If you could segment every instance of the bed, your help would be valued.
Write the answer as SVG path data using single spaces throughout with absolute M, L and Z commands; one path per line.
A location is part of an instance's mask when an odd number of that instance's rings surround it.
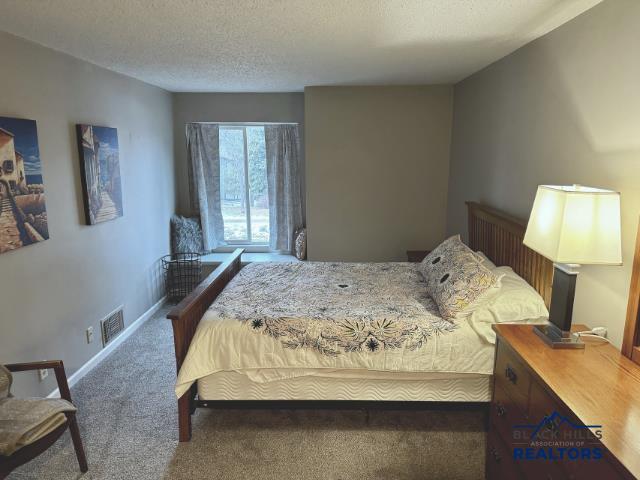
M 176 392 L 178 397 L 180 441 L 189 441 L 191 434 L 191 415 L 197 407 L 273 402 L 303 405 L 379 402 L 417 405 L 427 402 L 489 402 L 494 349 L 472 321 L 451 322 L 439 317 L 437 308 L 424 289 L 424 281 L 416 264 L 406 262 L 358 264 L 322 262 L 251 264 L 241 270 L 242 249 L 238 249 L 167 316 L 172 320 L 178 373 Z M 469 247 L 482 252 L 497 265 L 506 265 L 523 278 L 548 302 L 553 265 L 521 243 L 526 224 L 488 207 L 468 202 Z

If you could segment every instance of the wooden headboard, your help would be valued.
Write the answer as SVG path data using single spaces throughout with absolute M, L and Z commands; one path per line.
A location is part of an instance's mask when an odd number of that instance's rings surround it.
M 548 308 L 550 303 L 553 272 L 553 262 L 522 244 L 527 225 L 526 221 L 510 216 L 500 211 L 475 202 L 466 202 L 468 209 L 468 222 L 469 246 L 475 251 L 481 251 L 498 266 L 509 266 L 539 292 Z

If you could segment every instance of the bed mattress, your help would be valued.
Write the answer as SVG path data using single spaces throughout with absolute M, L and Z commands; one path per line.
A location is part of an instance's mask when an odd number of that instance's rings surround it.
M 475 374 L 449 374 L 417 375 L 412 379 L 406 376 L 380 375 L 359 372 L 352 375 L 332 374 L 300 376 L 263 383 L 255 382 L 243 373 L 232 371 L 225 371 L 209 375 L 198 380 L 197 384 L 199 400 L 330 400 L 391 401 L 489 402 L 491 398 L 491 376 Z

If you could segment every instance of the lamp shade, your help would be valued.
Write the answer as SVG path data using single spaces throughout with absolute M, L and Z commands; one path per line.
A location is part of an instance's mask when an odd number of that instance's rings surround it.
M 575 185 L 571 186 L 560 186 L 542 185 L 538 188 L 524 238 L 523 243 L 532 249 L 556 263 L 575 264 L 596 264 L 621 265 L 621 257 L 620 194 L 613 191 Z

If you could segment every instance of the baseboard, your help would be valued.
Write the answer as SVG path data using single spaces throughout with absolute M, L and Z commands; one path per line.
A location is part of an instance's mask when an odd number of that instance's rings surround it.
M 130 336 L 141 326 L 159 310 L 166 301 L 166 297 L 162 297 L 161 299 L 144 313 L 124 330 L 104 348 L 94 356 L 68 378 L 69 387 L 73 387 L 76 383 L 86 375 L 102 361 Z M 60 396 L 59 389 L 57 388 L 49 394 L 46 398 L 57 398 Z

